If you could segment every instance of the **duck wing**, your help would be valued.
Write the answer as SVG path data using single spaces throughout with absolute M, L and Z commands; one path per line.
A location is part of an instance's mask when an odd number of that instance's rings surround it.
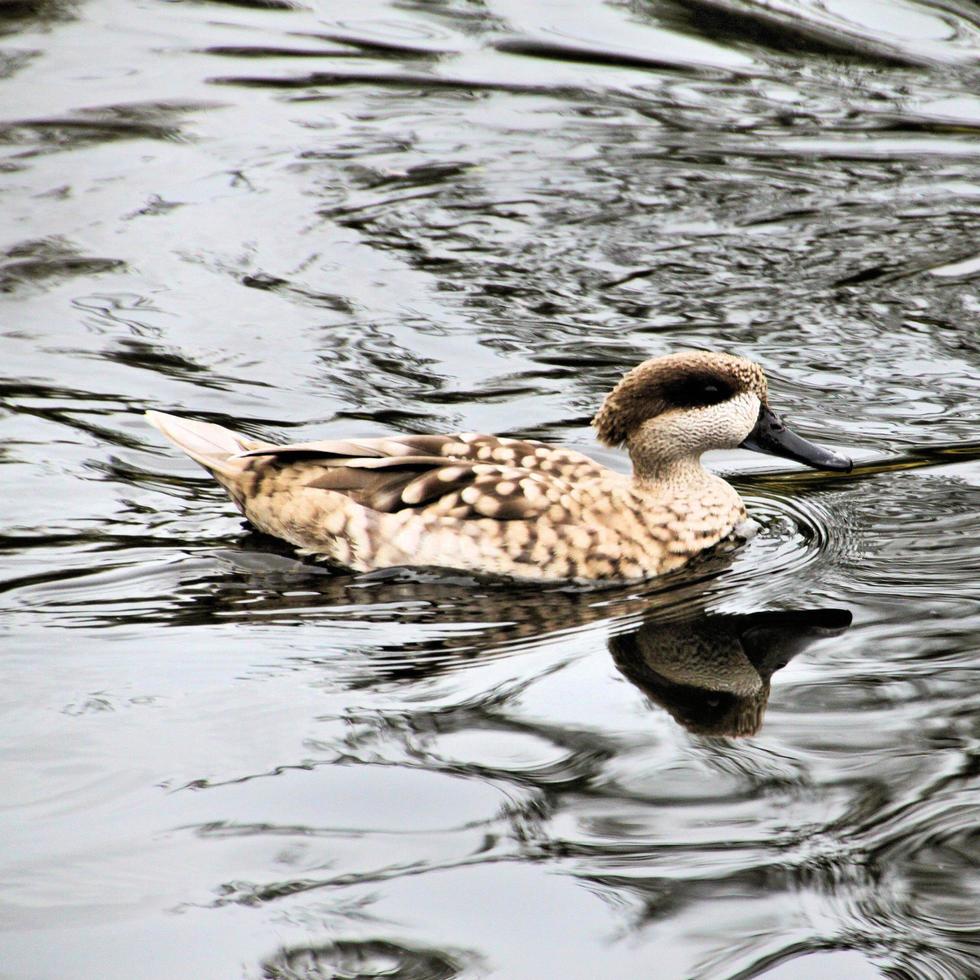
M 357 503 L 383 513 L 407 511 L 464 519 L 528 520 L 546 513 L 556 522 L 575 518 L 578 486 L 609 472 L 584 454 L 530 440 L 517 440 L 468 433 L 445 436 L 429 435 L 374 439 L 309 442 L 283 446 L 266 445 L 240 453 L 238 459 L 265 458 L 279 467 L 295 467 L 295 479 L 303 486 L 342 493 Z

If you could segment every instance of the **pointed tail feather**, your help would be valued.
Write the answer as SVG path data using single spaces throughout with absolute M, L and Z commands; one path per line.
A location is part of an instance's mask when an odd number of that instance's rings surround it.
M 147 411 L 145 415 L 147 420 L 172 442 L 198 463 L 213 473 L 232 477 L 244 469 L 243 461 L 234 457 L 239 453 L 260 447 L 263 443 L 239 435 L 219 425 L 187 419 L 155 411 Z

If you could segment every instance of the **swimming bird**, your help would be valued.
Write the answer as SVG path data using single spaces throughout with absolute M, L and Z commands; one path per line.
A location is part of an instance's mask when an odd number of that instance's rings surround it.
M 736 489 L 700 465 L 705 450 L 742 447 L 786 457 L 820 469 L 849 471 L 851 461 L 791 433 L 769 406 L 766 378 L 759 364 L 728 354 L 694 351 L 652 358 L 631 369 L 608 394 L 592 421 L 603 444 L 626 447 L 632 463 L 632 475 L 619 474 L 580 452 L 536 441 L 479 434 L 412 435 L 278 445 L 245 437 L 221 426 L 149 411 L 146 419 L 216 478 L 251 525 L 331 564 L 359 571 L 396 567 L 437 568 L 536 581 L 620 582 L 651 578 L 678 568 L 728 536 L 748 516 Z

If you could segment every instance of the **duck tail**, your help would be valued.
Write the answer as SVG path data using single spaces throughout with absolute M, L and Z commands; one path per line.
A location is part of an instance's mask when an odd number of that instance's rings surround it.
M 148 422 L 158 429 L 161 433 L 193 459 L 216 476 L 233 478 L 244 470 L 247 461 L 236 458 L 240 453 L 260 447 L 262 443 L 247 438 L 216 424 L 187 419 L 155 411 L 147 411 L 145 415 Z

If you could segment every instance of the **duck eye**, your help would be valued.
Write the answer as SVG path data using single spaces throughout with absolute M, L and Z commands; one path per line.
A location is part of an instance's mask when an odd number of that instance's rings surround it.
M 717 404 L 730 397 L 733 393 L 730 387 L 722 380 L 689 377 L 674 383 L 668 387 L 665 393 L 670 403 L 679 407 L 705 407 Z

